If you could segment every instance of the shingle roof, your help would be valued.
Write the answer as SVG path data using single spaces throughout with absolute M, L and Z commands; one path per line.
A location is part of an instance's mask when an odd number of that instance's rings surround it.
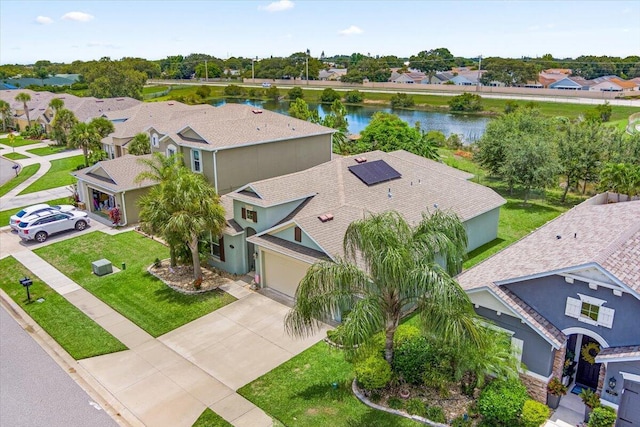
M 207 105 L 190 106 L 174 101 L 146 103 L 125 111 L 106 114 L 112 120 L 127 120 L 115 125 L 115 132 L 108 138 L 130 138 L 151 127 L 170 138 L 181 145 L 213 150 L 309 136 L 333 133 L 333 129 L 273 112 L 242 104 L 228 104 L 218 107 Z M 180 132 L 189 127 L 205 140 L 197 141 L 181 136 Z
M 277 205 L 290 201 L 310 198 L 302 209 L 289 216 L 332 257 L 342 256 L 342 240 L 347 227 L 352 221 L 362 218 L 368 212 L 376 213 L 395 210 L 402 214 L 410 224 L 417 224 L 421 219 L 423 213 L 434 209 L 435 204 L 440 209 L 453 211 L 465 221 L 504 204 L 505 200 L 489 188 L 467 181 L 471 175 L 413 154 L 402 151 L 387 153 L 376 151 L 354 156 L 338 158 L 304 171 L 248 184 L 261 198 L 247 196 L 242 190 L 227 194 L 232 198 L 251 204 L 265 207 Z M 400 179 L 368 186 L 348 170 L 348 166 L 357 165 L 355 158 L 364 157 L 369 161 L 383 160 L 402 175 Z M 332 221 L 321 222 L 317 216 L 331 212 L 334 217 Z M 391 197 L 387 194 L 391 188 Z
M 296 244 L 274 236 L 268 235 L 259 236 L 255 235 L 247 238 L 248 242 L 259 244 L 260 246 L 269 249 L 277 250 L 276 251 L 301 260 L 310 264 L 313 264 L 319 261 L 328 260 L 327 256 L 322 252 Z
M 599 265 L 636 292 L 640 292 L 640 200 L 616 203 L 597 204 L 605 195 L 600 195 L 579 205 L 517 242 L 472 268 L 457 276 L 458 281 L 463 288 L 468 290 L 545 273 L 551 274 L 556 271 L 592 263 Z
M 139 158 L 151 158 L 151 155 L 138 156 L 126 155 L 117 159 L 102 161 L 92 166 L 73 173 L 78 179 L 101 186 L 114 192 L 124 191 L 139 188 L 149 187 L 155 184 L 152 180 L 145 180 L 139 183 L 135 181 L 137 177 L 141 172 L 148 170 L 147 166 L 139 162 Z M 101 173 L 107 174 L 108 178 L 101 175 Z
M 612 359 L 621 360 L 621 359 L 640 360 L 640 346 L 636 345 L 634 346 L 610 347 L 602 349 L 596 357 L 596 363 L 606 362 Z

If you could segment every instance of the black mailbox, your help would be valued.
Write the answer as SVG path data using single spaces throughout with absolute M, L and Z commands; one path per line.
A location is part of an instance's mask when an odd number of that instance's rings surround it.
M 19 278 L 19 282 L 22 286 L 26 288 L 27 294 L 27 298 L 29 302 L 31 302 L 29 288 L 33 283 L 32 279 L 29 278 L 25 276 L 24 278 L 20 279 Z

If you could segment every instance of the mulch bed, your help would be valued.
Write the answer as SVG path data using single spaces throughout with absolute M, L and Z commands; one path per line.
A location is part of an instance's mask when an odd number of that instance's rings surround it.
M 153 275 L 165 283 L 166 285 L 179 292 L 187 294 L 195 294 L 210 291 L 219 288 L 220 286 L 233 281 L 229 275 L 218 270 L 202 267 L 203 279 L 199 287 L 195 285 L 192 265 L 179 265 L 172 268 L 168 259 L 161 261 L 160 266 L 151 265 L 148 269 L 149 273 Z

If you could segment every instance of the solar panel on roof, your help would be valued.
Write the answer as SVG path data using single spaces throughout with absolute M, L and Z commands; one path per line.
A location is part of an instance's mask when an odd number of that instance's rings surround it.
M 382 182 L 393 180 L 401 177 L 401 174 L 390 166 L 383 160 L 378 160 L 364 163 L 362 163 L 348 167 L 349 170 L 368 186 L 370 186 Z

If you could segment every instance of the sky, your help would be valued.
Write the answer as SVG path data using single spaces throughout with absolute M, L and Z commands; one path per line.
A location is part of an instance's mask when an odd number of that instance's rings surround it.
M 360 53 L 372 55 L 408 57 L 421 51 L 444 47 L 457 57 L 539 57 L 548 53 L 557 58 L 574 58 L 581 55 L 603 55 L 623 57 L 640 54 L 640 0 L 621 1 L 489 1 L 477 0 L 455 1 L 372 1 L 358 0 L 198 1 L 124 1 L 110 0 L 60 1 L 0 0 L 0 64 L 29 64 L 39 60 L 70 63 L 75 60 L 96 60 L 106 56 L 114 60 L 126 57 L 139 57 L 155 61 L 169 56 L 202 53 L 221 58 L 287 56 L 309 49 L 311 56 Z

